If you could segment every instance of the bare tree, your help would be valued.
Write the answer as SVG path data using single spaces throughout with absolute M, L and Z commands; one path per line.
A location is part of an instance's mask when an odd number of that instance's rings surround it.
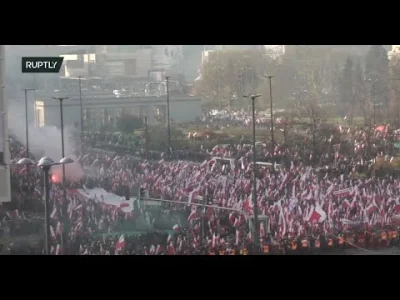
M 397 56 L 393 56 L 390 61 L 390 74 L 391 78 L 390 83 L 391 96 L 390 94 L 393 111 L 392 109 L 392 112 L 393 120 L 395 120 L 395 124 L 399 127 L 400 127 L 400 58 Z
M 296 77 L 298 82 L 299 89 L 303 91 L 304 95 L 304 100 L 303 105 L 305 112 L 310 120 L 310 124 L 313 143 L 313 161 L 316 162 L 318 158 L 317 143 L 317 130 L 319 121 L 324 115 L 321 101 L 326 83 L 326 73 L 327 71 L 325 65 L 319 61 L 313 60 L 304 60 L 302 65 L 299 69 Z

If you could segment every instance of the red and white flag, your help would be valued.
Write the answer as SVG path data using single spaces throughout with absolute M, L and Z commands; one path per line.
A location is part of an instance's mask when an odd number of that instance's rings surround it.
M 238 230 L 236 230 L 236 236 L 235 245 L 239 245 L 240 241 L 240 231 Z
M 125 246 L 125 241 L 124 234 L 122 234 L 119 239 L 117 243 L 115 245 L 115 250 L 118 251 L 123 250 Z
M 179 232 L 180 230 L 180 225 L 176 224 L 171 228 L 176 232 Z
M 174 246 L 172 242 L 170 242 L 168 247 L 167 250 L 167 255 L 175 255 L 176 253 Z
M 50 216 L 51 219 L 56 219 L 57 217 L 56 216 L 57 210 L 58 209 L 54 208 Z
M 188 218 L 188 221 L 191 221 L 197 218 L 198 218 L 197 212 L 196 208 L 193 210 L 192 211 Z
M 334 192 L 333 194 L 338 197 L 344 197 L 349 196 L 351 192 L 351 188 L 346 188 L 348 189 L 339 190 Z
M 62 250 L 60 245 L 58 243 L 55 251 L 55 255 L 61 255 L 62 254 Z
M 263 222 L 261 222 L 260 225 L 260 237 L 263 238 L 265 237 L 265 226 Z
M 283 212 L 283 210 L 281 210 L 280 213 L 278 225 L 279 225 L 279 235 L 284 236 L 286 233 L 286 222 Z
M 394 212 L 395 211 L 397 213 L 399 213 L 400 211 L 400 200 L 398 197 L 395 202 Z
M 366 212 L 367 216 L 369 216 L 376 212 L 377 210 L 378 212 L 378 207 L 373 203 L 372 203 L 366 208 Z
M 315 221 L 319 223 L 321 223 L 325 221 L 327 217 L 326 213 L 325 212 L 318 203 L 312 212 L 310 216 L 308 221 L 310 222 L 314 222 Z

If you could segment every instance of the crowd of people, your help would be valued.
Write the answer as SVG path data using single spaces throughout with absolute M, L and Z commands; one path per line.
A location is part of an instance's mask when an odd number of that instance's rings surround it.
M 147 160 L 139 157 L 95 151 L 89 148 L 76 159 L 85 171 L 85 177 L 67 181 L 67 196 L 59 183 L 53 181 L 51 189 L 51 254 L 101 255 L 126 254 L 170 255 L 181 254 L 218 255 L 275 254 L 296 254 L 327 251 L 343 248 L 373 248 L 398 245 L 398 223 L 400 219 L 400 180 L 391 174 L 372 168 L 369 162 L 371 156 L 390 163 L 394 144 L 398 139 L 396 131 L 392 131 L 389 126 L 380 126 L 371 134 L 358 130 L 335 128 L 320 146 L 326 146 L 326 155 L 319 155 L 317 166 L 311 156 L 316 155 L 306 142 L 289 147 L 284 145 L 271 148 L 269 144 L 257 144 L 256 149 L 243 143 L 225 146 L 220 145 L 211 150 L 199 150 L 205 155 L 202 163 L 190 161 L 155 158 Z M 19 210 L 6 211 L 1 225 L 18 224 L 31 217 L 19 212 L 40 209 L 41 204 L 41 172 L 12 167 L 13 199 Z M 169 200 L 155 207 L 137 200 L 132 211 L 128 212 L 117 206 L 106 204 L 101 197 L 88 198 L 76 191 L 80 189 L 90 189 L 98 187 L 123 197 L 130 196 Z M 271 164 L 259 164 L 257 168 L 256 191 L 257 202 L 253 202 L 253 176 L 252 151 L 256 151 L 258 160 Z M 11 151 L 14 161 L 26 155 L 24 146 L 12 141 Z M 261 217 L 257 231 L 260 239 L 255 241 L 252 222 L 255 204 Z M 358 176 L 365 173 L 370 176 Z

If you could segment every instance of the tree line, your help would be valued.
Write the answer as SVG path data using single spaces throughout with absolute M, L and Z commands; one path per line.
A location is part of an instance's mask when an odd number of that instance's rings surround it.
M 345 117 L 351 125 L 355 116 L 363 117 L 365 122 L 395 122 L 400 125 L 400 80 L 400 58 L 394 57 L 389 61 L 387 50 L 381 45 L 372 45 L 365 56 L 358 56 L 332 50 L 314 48 L 310 46 L 298 47 L 295 55 L 285 55 L 280 57 L 266 56 L 260 51 L 254 50 L 233 50 L 217 51 L 211 54 L 208 59 L 201 67 L 201 76 L 198 87 L 198 91 L 204 100 L 204 106 L 212 108 L 244 108 L 248 107 L 241 95 L 253 93 L 260 93 L 264 95 L 257 104 L 258 109 L 267 109 L 269 100 L 269 90 L 268 81 L 262 76 L 273 75 L 273 90 L 274 106 L 284 108 L 290 108 L 291 112 L 299 117 L 319 118 L 327 115 Z

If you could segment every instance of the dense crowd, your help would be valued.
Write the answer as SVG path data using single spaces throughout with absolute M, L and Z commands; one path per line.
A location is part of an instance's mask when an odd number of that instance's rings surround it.
M 88 150 L 77 159 L 87 175 L 78 180 L 67 182 L 68 192 L 66 198 L 60 185 L 53 182 L 51 195 L 52 254 L 167 254 L 205 254 L 214 255 L 251 254 L 261 250 L 266 254 L 299 253 L 349 247 L 375 247 L 398 244 L 397 222 L 400 211 L 399 192 L 400 181 L 389 174 L 382 176 L 375 170 L 367 179 L 356 175 L 372 170 L 367 162 L 368 158 L 381 155 L 383 160 L 390 161 L 393 143 L 397 140 L 396 132 L 389 133 L 389 126 L 383 126 L 368 137 L 365 132 L 338 128 L 326 142 L 332 151 L 319 160 L 319 168 L 306 166 L 313 159 L 305 160 L 306 155 L 300 153 L 299 145 L 292 147 L 276 146 L 273 152 L 268 145 L 257 145 L 257 156 L 272 164 L 258 164 L 257 177 L 257 207 L 260 214 L 268 217 L 259 222 L 260 248 L 254 248 L 251 228 L 248 221 L 254 213 L 254 205 L 252 201 L 252 146 L 243 144 L 216 147 L 212 150 L 206 150 L 208 157 L 201 163 L 185 161 L 153 160 Z M 37 188 L 41 183 L 40 172 L 12 167 L 13 195 L 22 210 L 35 208 L 25 203 L 40 203 L 41 191 Z M 136 201 L 133 211 L 126 212 L 122 208 L 107 204 L 99 197 L 89 199 L 76 191 L 83 187 L 87 189 L 99 187 L 121 196 L 137 195 L 140 188 L 146 192 L 146 197 L 171 200 L 175 203 L 165 203 L 156 207 L 146 206 L 140 201 Z M 3 223 L 19 223 L 30 218 L 15 210 L 6 213 Z M 26 155 L 24 148 L 16 142 L 11 144 L 12 157 L 16 160 Z

